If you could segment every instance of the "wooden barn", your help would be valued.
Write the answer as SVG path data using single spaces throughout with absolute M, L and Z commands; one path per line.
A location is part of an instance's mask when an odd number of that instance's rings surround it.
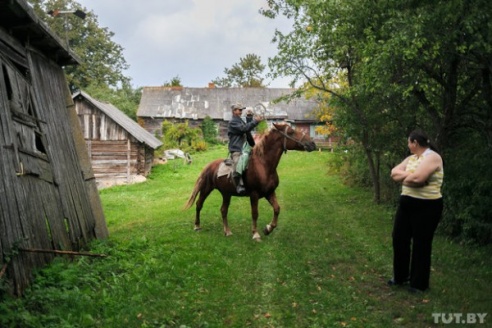
M 60 39 L 42 23 L 25 0 L 0 0 L 0 226 L 0 290 L 6 290 L 15 295 L 20 295 L 29 284 L 34 270 L 48 263 L 61 252 L 78 251 L 90 241 L 108 237 L 108 232 L 94 176 L 72 99 L 62 67 L 79 63 L 76 58 Z
M 87 146 L 98 187 L 110 186 L 115 184 L 130 183 L 141 177 L 145 177 L 150 173 L 154 158 L 154 150 L 161 146 L 162 142 L 147 131 L 113 105 L 96 100 L 83 91 L 79 91 L 73 95 L 76 110 Z

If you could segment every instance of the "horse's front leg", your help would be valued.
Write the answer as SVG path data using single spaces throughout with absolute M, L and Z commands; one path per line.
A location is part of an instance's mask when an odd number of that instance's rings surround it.
M 232 234 L 228 225 L 228 221 L 227 217 L 228 213 L 228 209 L 230 204 L 231 199 L 231 195 L 227 194 L 223 194 L 223 200 L 221 208 L 222 222 L 223 220 L 223 227 L 225 236 L 231 236 Z
M 259 200 L 258 196 L 254 192 L 250 197 L 251 210 L 252 214 L 252 229 L 253 239 L 257 241 L 261 241 L 261 237 L 257 229 L 258 209 L 258 200 Z
M 273 209 L 273 218 L 270 224 L 267 224 L 264 230 L 264 235 L 268 235 L 276 228 L 280 211 L 280 207 L 277 201 L 276 195 L 274 191 L 272 194 L 267 197 L 266 198 L 271 205 Z

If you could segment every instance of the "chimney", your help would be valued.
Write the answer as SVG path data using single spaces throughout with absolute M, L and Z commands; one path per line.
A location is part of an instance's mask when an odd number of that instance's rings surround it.
M 215 84 L 213 82 L 209 82 L 208 84 L 208 88 L 212 89 L 215 88 Z

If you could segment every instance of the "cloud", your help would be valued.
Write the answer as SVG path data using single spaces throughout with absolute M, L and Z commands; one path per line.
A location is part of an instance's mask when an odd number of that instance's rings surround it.
M 264 64 L 276 53 L 276 48 L 271 42 L 275 28 L 285 29 L 290 23 L 286 20 L 271 20 L 259 14 L 258 10 L 267 3 L 263 0 L 216 0 L 212 1 L 200 0 L 180 0 L 173 1 L 149 0 L 138 2 L 123 0 L 79 0 L 80 4 L 97 15 L 100 26 L 106 27 L 115 34 L 113 40 L 124 48 L 124 56 L 130 66 L 127 75 L 132 78 L 134 86 L 145 86 L 160 85 L 178 75 L 183 84 L 190 87 L 203 87 L 214 78 L 223 76 L 224 68 L 229 68 L 247 54 L 252 53 L 260 56 Z M 287 87 L 287 81 L 281 81 L 279 86 Z

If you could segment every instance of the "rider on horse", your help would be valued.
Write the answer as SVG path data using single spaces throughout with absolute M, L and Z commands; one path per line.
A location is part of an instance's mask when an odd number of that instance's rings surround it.
M 264 119 L 256 115 L 250 122 L 246 123 L 241 119 L 242 111 L 245 107 L 240 104 L 235 104 L 231 106 L 233 116 L 228 126 L 229 147 L 228 147 L 231 159 L 233 160 L 234 170 L 233 178 L 236 185 L 237 193 L 241 195 L 245 193 L 244 185 L 242 179 L 242 174 L 246 166 L 250 151 L 254 144 L 254 140 L 250 132 Z

